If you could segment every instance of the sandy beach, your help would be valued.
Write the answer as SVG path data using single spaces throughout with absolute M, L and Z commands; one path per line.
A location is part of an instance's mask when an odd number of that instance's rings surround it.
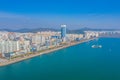
M 39 53 L 31 54 L 28 56 L 28 55 L 23 57 L 19 57 L 14 59 L 9 60 L 5 60 L 5 62 L 0 63 L 0 66 L 4 66 L 18 62 L 31 58 L 44 54 L 47 54 L 51 52 L 59 50 L 65 48 L 79 44 L 92 40 L 96 39 L 94 37 L 93 39 L 89 39 L 78 42 L 75 42 L 71 43 L 68 45 L 63 46 L 59 47 L 49 50 L 44 51 Z

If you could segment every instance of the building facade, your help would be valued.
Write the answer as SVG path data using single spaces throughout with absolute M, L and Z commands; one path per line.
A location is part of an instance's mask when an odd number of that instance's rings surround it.
M 61 25 L 61 38 L 63 42 L 66 41 L 66 25 Z

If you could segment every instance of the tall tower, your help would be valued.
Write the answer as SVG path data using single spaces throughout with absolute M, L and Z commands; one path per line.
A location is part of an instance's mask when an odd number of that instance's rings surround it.
M 61 25 L 61 39 L 64 41 L 62 42 L 66 41 L 66 25 Z

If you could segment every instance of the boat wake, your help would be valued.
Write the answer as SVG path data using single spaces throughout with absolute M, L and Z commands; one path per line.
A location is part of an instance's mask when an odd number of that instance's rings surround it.
M 93 45 L 90 47 L 95 48 L 102 48 L 102 45 Z

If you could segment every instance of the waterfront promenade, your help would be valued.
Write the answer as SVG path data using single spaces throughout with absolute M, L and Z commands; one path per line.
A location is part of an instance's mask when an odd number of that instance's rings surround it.
M 27 55 L 22 57 L 18 57 L 13 59 L 3 61 L 2 59 L 3 62 L 0 63 L 0 66 L 4 66 L 18 62 L 31 58 L 44 54 L 47 54 L 51 52 L 59 50 L 65 48 L 79 44 L 92 40 L 96 39 L 97 38 L 93 38 L 91 39 L 82 40 L 79 42 L 73 42 L 67 45 L 61 46 L 51 49 L 46 50 L 42 52 L 40 52 L 33 54 Z

